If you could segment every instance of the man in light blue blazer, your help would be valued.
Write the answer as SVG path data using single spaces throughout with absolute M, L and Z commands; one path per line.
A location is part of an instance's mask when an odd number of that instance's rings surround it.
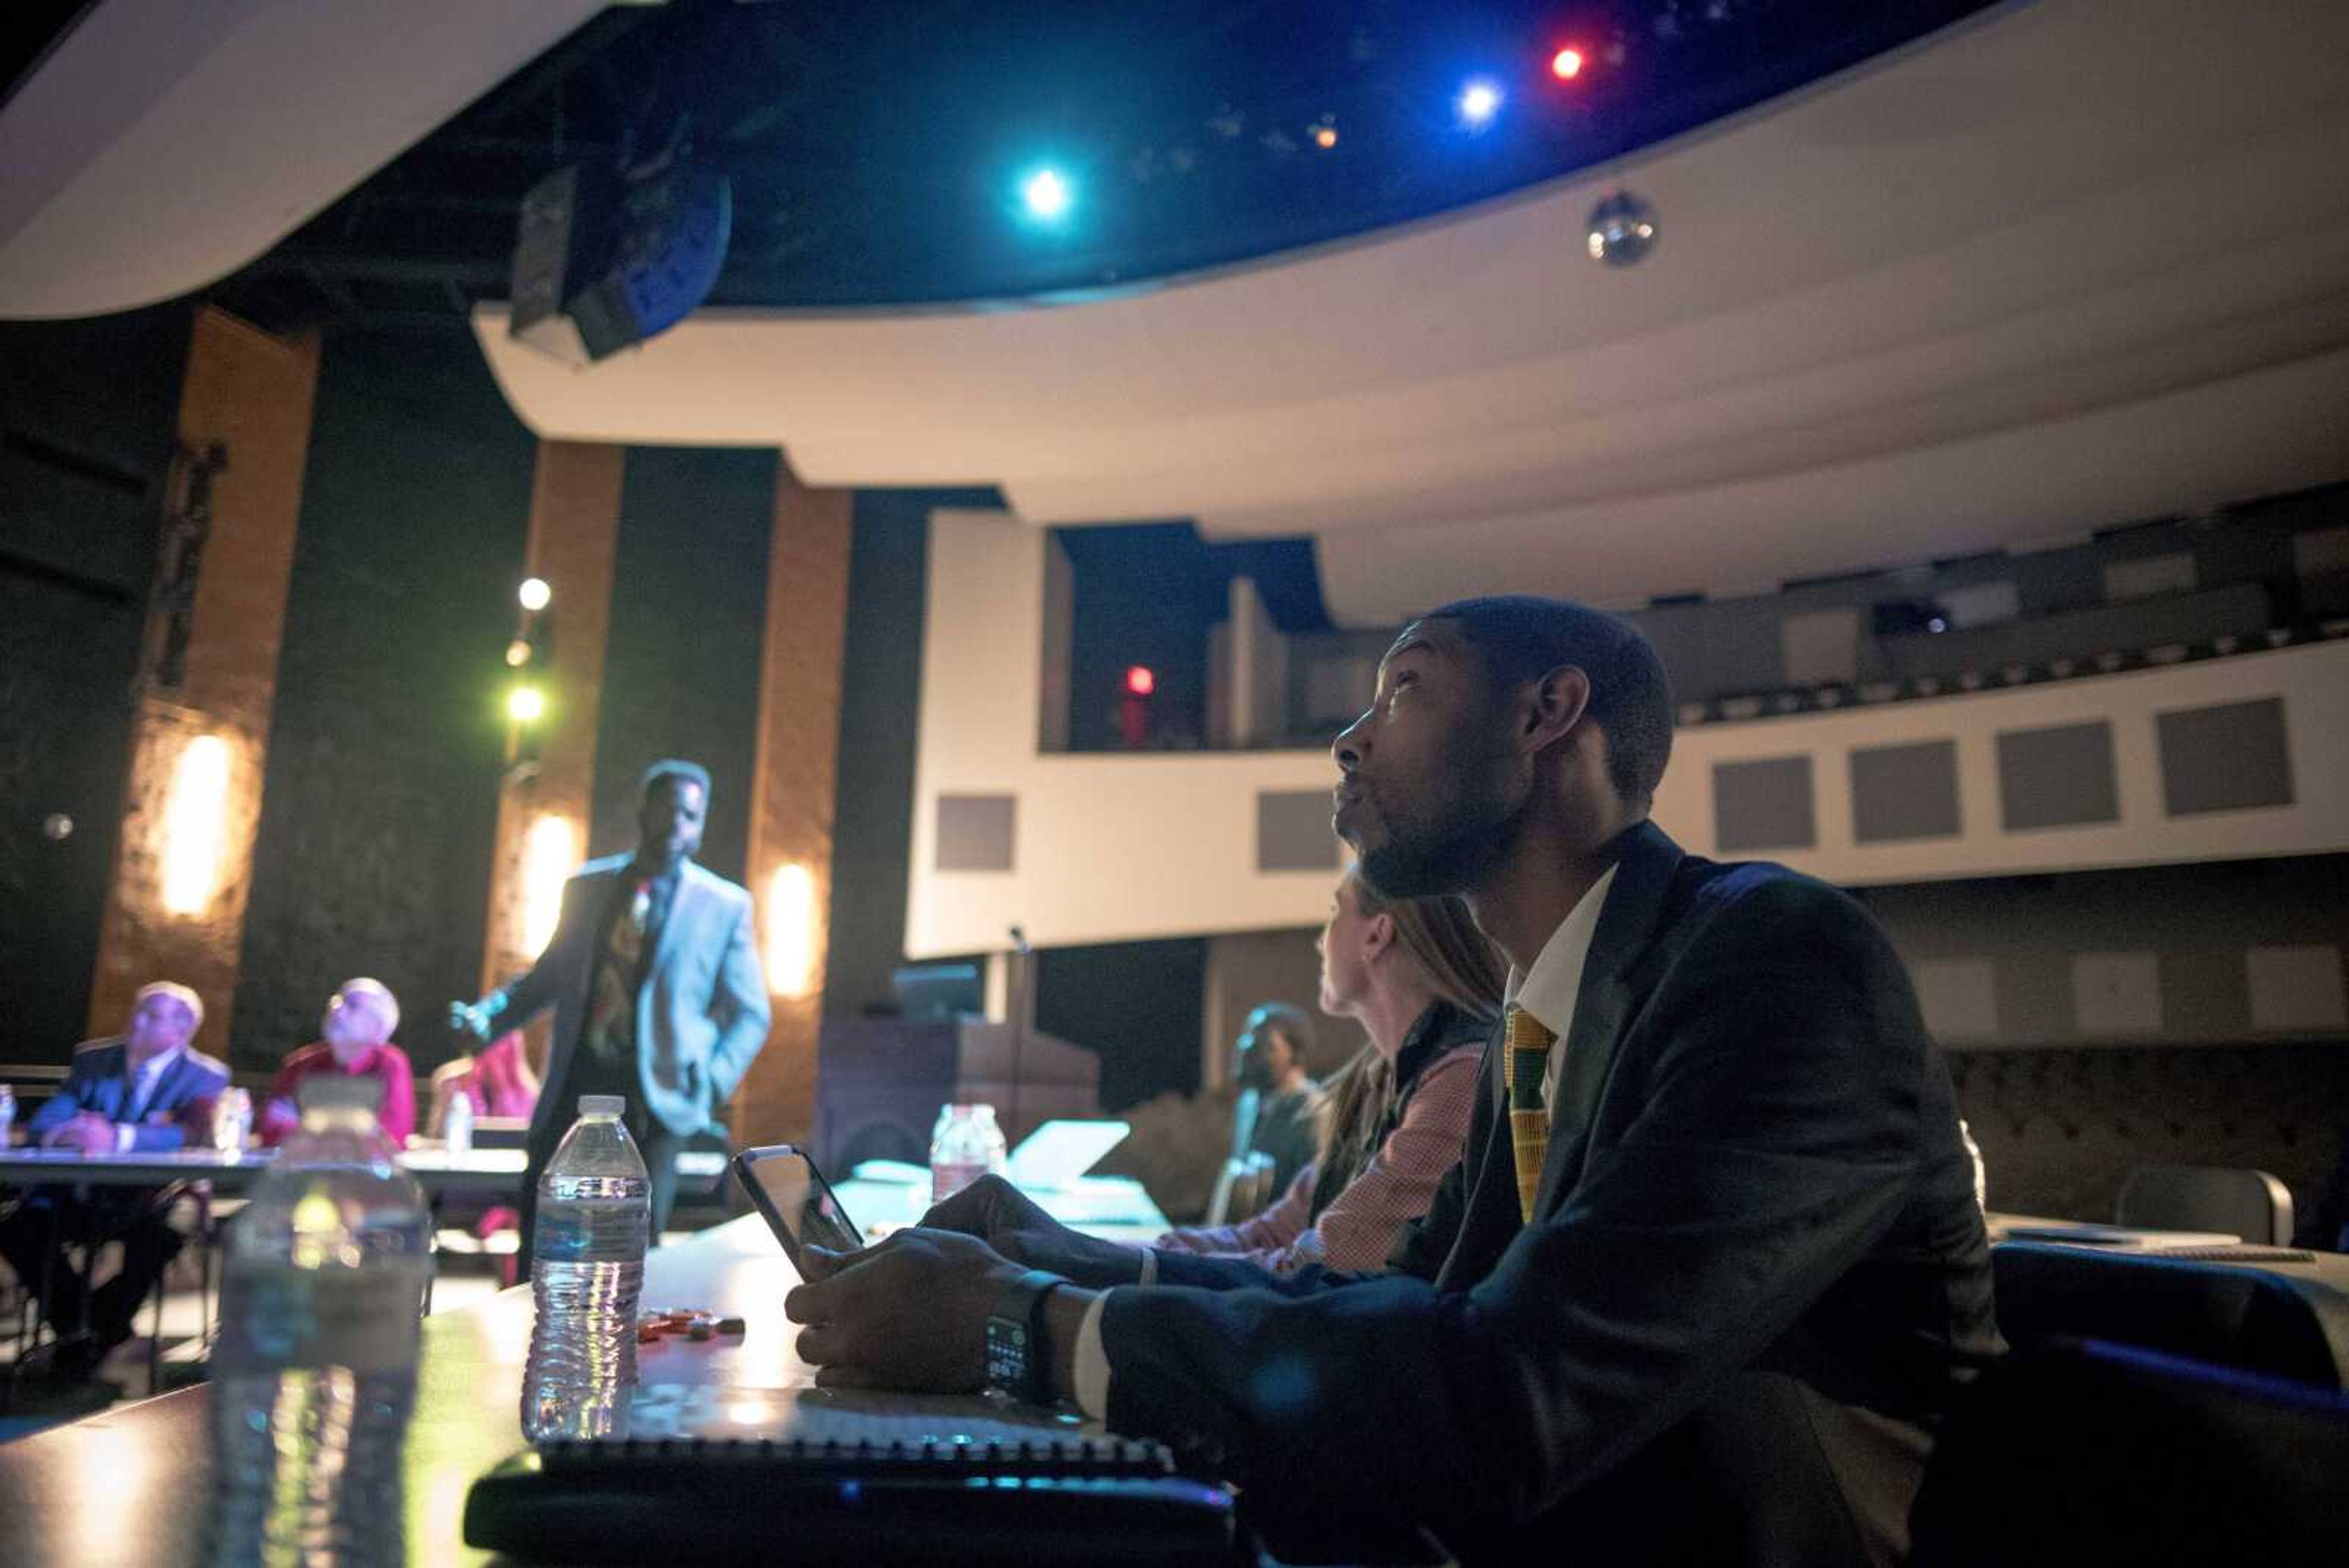
M 549 1061 L 527 1142 L 529 1158 L 523 1202 L 523 1268 L 527 1270 L 537 1182 L 585 1095 L 621 1094 L 628 1101 L 625 1120 L 643 1152 L 651 1179 L 654 1231 L 665 1225 L 676 1193 L 675 1156 L 688 1139 L 717 1126 L 718 1114 L 766 1041 L 771 1006 L 756 950 L 752 900 L 747 890 L 696 865 L 710 789 L 708 771 L 695 763 L 663 760 L 645 772 L 636 851 L 588 863 L 565 884 L 556 931 L 531 971 L 473 1003 L 452 1003 L 454 1023 L 485 1039 L 493 1032 L 521 1027 L 552 1006 L 556 1015 Z

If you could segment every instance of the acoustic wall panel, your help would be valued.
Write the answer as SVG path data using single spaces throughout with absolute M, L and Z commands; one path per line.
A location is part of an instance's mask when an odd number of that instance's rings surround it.
M 1849 754 L 1849 765 L 1855 837 L 1860 844 L 1955 836 L 1961 832 L 1955 742 L 1949 739 L 1915 743 L 1856 750 Z
M 1857 679 L 1859 610 L 1847 607 L 1789 616 L 1780 625 L 1785 684 L 1797 687 L 1847 683 Z
M 2163 1025 L 2158 956 L 2151 952 L 2075 953 L 2072 961 L 2074 1023 L 2076 1033 L 2088 1037 L 2137 1037 L 2159 1035 Z
M 1999 1014 L 1996 997 L 1996 969 L 1992 961 L 1985 957 L 1919 960 L 1909 966 L 1927 1030 L 1941 1044 L 1995 1041 L 1999 1036 Z
M 1011 871 L 1014 867 L 1017 796 L 1007 794 L 941 794 L 937 799 L 936 867 L 938 871 Z
M 1333 870 L 1340 865 L 1340 846 L 1331 827 L 1332 798 L 1328 790 L 1309 791 L 1262 791 L 1257 794 L 1257 868 L 1260 871 Z
M 2252 1029 L 2263 1033 L 2337 1033 L 2349 1025 L 2349 995 L 2345 995 L 2341 949 L 2329 943 L 2294 946 L 2252 948 L 2245 954 Z
M 2102 569 L 2106 600 L 2117 602 L 2192 592 L 2199 586 L 2195 556 L 2189 552 L 2178 552 L 2111 562 Z
M 2292 539 L 2295 574 L 2305 580 L 2349 573 L 2349 526 L 2336 526 L 2296 533 Z
M 2002 825 L 2009 832 L 2118 822 L 2119 816 L 2112 730 L 2107 722 L 2097 722 L 1998 732 L 1996 745 Z
M 1716 847 L 1724 854 L 1812 847 L 1817 843 L 1811 757 L 1799 756 L 1716 763 L 1713 769 Z
M 2171 815 L 2292 805 L 2294 798 L 2282 700 L 2271 698 L 2161 712 L 2156 716 L 2166 808 Z
M 2020 586 L 2015 581 L 2004 579 L 1938 590 L 1937 600 L 1947 613 L 1951 627 L 1961 629 L 2004 623 L 2018 618 L 2021 613 Z

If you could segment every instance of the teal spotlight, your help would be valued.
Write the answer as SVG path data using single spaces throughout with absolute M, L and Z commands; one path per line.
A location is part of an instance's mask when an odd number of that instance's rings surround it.
M 1065 216 L 1072 205 L 1074 193 L 1068 178 L 1057 170 L 1047 167 L 1030 173 L 1020 184 L 1022 201 L 1029 215 L 1042 222 L 1055 222 Z

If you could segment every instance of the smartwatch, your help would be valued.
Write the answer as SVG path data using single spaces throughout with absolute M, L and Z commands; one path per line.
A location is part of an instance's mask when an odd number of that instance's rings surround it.
M 1050 1369 L 1040 1350 L 1040 1319 L 1042 1303 L 1054 1288 L 1068 1282 L 1059 1275 L 1030 1269 L 1005 1286 L 993 1302 L 984 1330 L 985 1372 L 988 1392 L 1019 1402 L 1044 1405 L 1052 1403 Z

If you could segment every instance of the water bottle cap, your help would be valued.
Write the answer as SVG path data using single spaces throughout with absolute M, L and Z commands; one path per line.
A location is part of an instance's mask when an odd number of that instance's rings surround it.
M 621 1096 L 590 1095 L 580 1096 L 577 1102 L 578 1114 L 584 1117 L 605 1117 L 618 1118 L 624 1114 L 626 1102 L 626 1097 Z

